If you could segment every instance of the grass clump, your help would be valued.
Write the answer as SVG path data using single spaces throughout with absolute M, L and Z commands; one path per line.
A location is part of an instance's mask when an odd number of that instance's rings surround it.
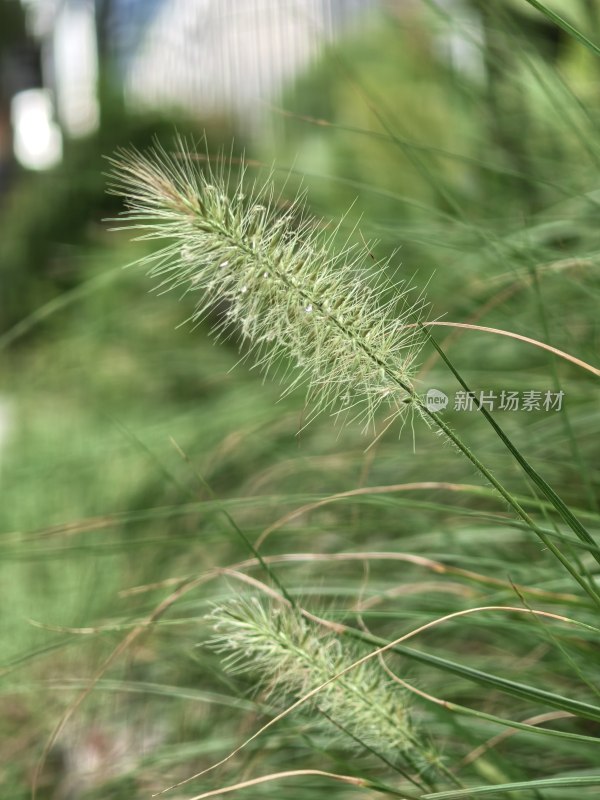
M 66 796 L 74 766 L 91 754 L 96 763 L 77 790 L 77 800 L 145 798 L 174 784 L 199 779 L 165 797 L 594 797 L 598 786 L 598 415 L 593 369 L 575 370 L 566 350 L 595 364 L 598 327 L 597 126 L 591 71 L 584 85 L 573 78 L 574 50 L 561 48 L 555 64 L 486 10 L 486 43 L 478 40 L 489 80 L 484 85 L 452 70 L 434 45 L 439 32 L 455 35 L 464 26 L 428 3 L 438 24 L 400 18 L 384 25 L 385 37 L 362 28 L 342 75 L 335 57 L 322 62 L 309 99 L 323 106 L 294 107 L 284 138 L 287 189 L 272 189 L 270 176 L 254 183 L 250 160 L 239 172 L 221 159 L 217 168 L 178 144 L 175 152 L 117 155 L 117 191 L 129 199 L 127 226 L 149 240 L 123 249 L 123 239 L 97 229 L 98 252 L 72 251 L 91 277 L 56 306 L 44 307 L 2 339 L 6 393 L 15 422 L 2 452 L 2 580 L 9 600 L 0 633 L 3 648 L 0 795 L 25 800 L 33 782 L 39 800 Z M 389 302 L 394 291 L 396 257 L 375 263 L 367 246 L 348 251 L 356 214 L 380 253 L 398 249 L 405 262 L 436 271 L 427 293 L 437 310 L 460 324 L 439 349 L 422 359 L 418 329 L 420 299 Z M 414 387 L 435 387 L 450 396 L 461 384 L 443 357 L 469 371 L 464 384 L 479 390 L 565 391 L 561 412 L 489 413 L 448 408 L 427 417 Z M 340 435 L 324 413 L 307 428 L 296 393 L 274 407 L 277 392 L 256 370 L 232 369 L 240 354 L 269 374 L 279 372 L 289 388 L 303 381 L 318 408 L 376 424 L 379 435 L 366 453 L 365 439 L 354 425 Z M 407 405 L 415 407 L 470 459 L 442 446 L 439 437 L 424 429 L 414 455 L 400 451 L 394 426 L 384 430 Z M 159 300 L 140 292 L 140 276 L 120 265 L 141 255 L 162 289 L 176 289 Z M 231 339 L 219 348 L 175 330 L 183 318 Z M 288 163 L 310 183 L 311 221 L 294 195 Z M 148 743 L 124 759 L 102 745 L 104 741 Z M 498 329 L 555 346 L 551 351 L 496 335 Z M 357 191 L 358 204 L 336 223 Z M 412 73 L 398 67 L 397 57 L 413 65 Z
M 351 248 L 337 255 L 332 237 L 322 238 L 297 202 L 281 214 L 269 177 L 266 184 L 245 194 L 243 177 L 232 185 L 225 165 L 201 174 L 189 150 L 180 144 L 175 156 L 158 149 L 147 156 L 125 151 L 114 160 L 113 190 L 126 196 L 125 226 L 142 230 L 141 239 L 169 239 L 169 244 L 143 260 L 162 287 L 202 292 L 192 317 L 196 322 L 216 314 L 212 326 L 218 335 L 238 333 L 259 366 L 267 370 L 287 357 L 299 368 L 299 377 L 288 379 L 292 388 L 303 380 L 316 408 L 351 410 L 366 424 L 371 423 L 378 407 L 384 400 L 391 404 L 393 420 L 407 405 L 415 409 L 463 454 L 559 562 L 591 602 L 600 607 L 600 597 L 594 583 L 594 565 L 571 554 L 575 539 L 532 513 L 440 414 L 430 409 L 413 387 L 415 353 L 422 342 L 418 315 L 421 305 L 409 307 L 401 294 L 402 308 L 378 304 L 378 289 L 371 289 L 357 269 L 369 253 L 367 248 L 350 257 Z M 459 781 L 415 736 L 407 712 L 374 660 L 347 662 L 340 641 L 331 636 L 322 643 L 255 545 L 229 516 L 232 525 L 279 588 L 290 608 L 273 610 L 251 600 L 222 605 L 211 615 L 217 631 L 212 645 L 232 669 L 260 675 L 262 684 L 281 695 L 282 684 L 295 699 L 291 709 L 311 698 L 319 712 L 365 750 L 378 755 L 414 785 L 435 789 L 439 780 Z M 556 516 L 579 540 L 592 558 L 598 558 L 593 537 L 508 437 L 482 404 L 474 405 Z M 516 682 L 502 682 L 493 674 L 478 673 L 477 679 L 491 686 L 501 685 L 511 695 L 540 699 L 535 684 L 522 690 Z M 466 393 L 470 389 L 438 344 L 433 342 L 439 355 Z M 386 646 L 385 641 L 357 629 L 343 632 L 371 645 Z M 562 696 L 547 701 L 553 707 L 581 709 Z M 466 667 L 447 661 L 446 668 L 468 673 Z M 436 773 L 432 778 L 427 767 L 435 763 Z M 592 705 L 584 713 L 597 714 Z

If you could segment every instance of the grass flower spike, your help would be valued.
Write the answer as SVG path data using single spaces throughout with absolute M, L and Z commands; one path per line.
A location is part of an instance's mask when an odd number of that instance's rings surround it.
M 200 294 L 193 319 L 197 322 L 216 309 L 221 313 L 214 332 L 225 335 L 237 330 L 265 373 L 281 363 L 280 355 L 291 359 L 298 369 L 289 382 L 288 392 L 300 384 L 307 385 L 310 403 L 315 412 L 325 409 L 346 412 L 368 425 L 380 404 L 386 404 L 393 414 L 402 412 L 412 395 L 411 379 L 421 339 L 414 324 L 424 306 L 421 297 L 410 303 L 407 290 L 396 291 L 393 300 L 382 303 L 383 279 L 374 280 L 369 246 L 349 246 L 335 251 L 332 243 L 338 231 L 322 232 L 308 216 L 301 196 L 280 212 L 270 176 L 263 185 L 249 184 L 244 166 L 235 180 L 223 159 L 214 167 L 201 167 L 184 142 L 178 141 L 178 153 L 170 154 L 158 146 L 147 154 L 125 149 L 112 158 L 111 191 L 126 198 L 125 227 L 141 230 L 140 239 L 167 240 L 167 244 L 145 260 L 162 289 L 175 288 Z M 375 264 L 379 276 L 384 274 L 386 263 Z
M 211 646 L 224 657 L 224 666 L 234 673 L 248 673 L 259 678 L 261 687 L 274 699 L 282 701 L 296 700 L 325 683 L 357 660 L 357 654 L 343 649 L 338 638 L 326 635 L 293 609 L 262 604 L 257 598 L 233 600 L 216 608 L 211 617 L 215 632 L 210 642 Z M 396 765 L 419 771 L 427 769 L 424 747 L 418 741 L 410 719 L 405 692 L 387 679 L 376 660 L 363 663 L 327 685 L 312 698 L 312 708 L 319 712 L 329 734 L 336 731 L 332 723 L 347 733 L 343 741 L 365 746 Z

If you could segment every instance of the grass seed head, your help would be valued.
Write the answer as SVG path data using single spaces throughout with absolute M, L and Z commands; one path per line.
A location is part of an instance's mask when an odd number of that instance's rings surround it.
M 232 673 L 245 673 L 257 679 L 259 685 L 276 701 L 284 703 L 298 699 L 316 688 L 326 684 L 311 700 L 313 711 L 322 712 L 321 721 L 330 735 L 333 730 L 330 719 L 351 735 L 344 740 L 352 743 L 351 737 L 394 762 L 407 761 L 413 766 L 422 764 L 424 751 L 415 733 L 410 717 L 406 692 L 390 681 L 375 659 L 363 662 L 329 683 L 330 679 L 342 672 L 360 658 L 357 653 L 344 647 L 337 637 L 325 634 L 294 609 L 263 603 L 256 598 L 237 598 L 214 609 L 210 618 L 214 633 L 209 645 L 222 656 L 225 667 Z
M 424 306 L 422 297 L 413 298 L 410 290 L 399 286 L 392 300 L 382 301 L 386 288 L 382 280 L 375 281 L 372 273 L 385 274 L 387 261 L 372 266 L 369 245 L 346 245 L 339 251 L 333 244 L 338 231 L 322 231 L 307 214 L 302 195 L 280 212 L 271 174 L 262 185 L 249 185 L 243 164 L 235 181 L 224 158 L 215 167 L 196 159 L 185 142 L 180 139 L 173 155 L 158 145 L 146 153 L 123 149 L 112 158 L 111 191 L 124 197 L 127 208 L 123 215 L 125 227 L 140 230 L 139 239 L 159 240 L 167 243 L 145 259 L 160 289 L 174 288 L 197 293 L 198 300 L 193 317 L 198 322 L 216 307 L 223 310 L 213 330 L 220 336 L 237 330 L 257 366 L 267 373 L 290 361 L 296 368 L 291 375 L 285 374 L 289 391 L 305 384 L 312 411 L 328 410 L 370 424 L 382 403 L 394 414 L 401 414 L 412 395 L 412 377 L 422 338 L 416 325 Z

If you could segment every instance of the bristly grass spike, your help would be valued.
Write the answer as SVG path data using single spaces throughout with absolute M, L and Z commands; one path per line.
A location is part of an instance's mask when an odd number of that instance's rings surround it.
M 217 304 L 224 310 L 212 331 L 219 337 L 237 331 L 255 363 L 265 374 L 287 362 L 297 369 L 291 377 L 285 368 L 283 379 L 289 380 L 285 394 L 304 384 L 314 413 L 324 410 L 370 426 L 379 407 L 385 404 L 394 418 L 405 411 L 414 395 L 412 385 L 416 358 L 424 339 L 416 324 L 425 306 L 421 295 L 411 300 L 411 290 L 402 284 L 391 299 L 384 300 L 387 260 L 373 263 L 370 245 L 347 242 L 340 250 L 335 247 L 342 221 L 332 230 L 322 230 L 307 212 L 305 195 L 301 193 L 281 211 L 271 172 L 263 183 L 249 182 L 244 162 L 234 181 L 230 158 L 199 164 L 185 140 L 178 138 L 176 154 L 170 154 L 158 143 L 147 153 L 124 149 L 109 159 L 112 166 L 110 190 L 125 198 L 124 227 L 140 231 L 139 239 L 167 241 L 165 245 L 142 260 L 158 280 L 159 291 L 173 288 L 199 293 L 193 321 L 202 321 Z

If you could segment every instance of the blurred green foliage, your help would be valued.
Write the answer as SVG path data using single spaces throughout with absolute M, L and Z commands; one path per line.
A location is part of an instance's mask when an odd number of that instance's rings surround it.
M 526 600 L 561 613 L 589 613 L 567 578 L 451 449 L 415 419 L 415 453 L 408 424 L 401 439 L 381 421 L 376 445 L 352 428 L 341 432 L 325 417 L 305 429 L 301 394 L 277 402 L 280 389 L 240 361 L 236 340 L 216 345 L 184 322 L 192 313 L 194 296 L 157 295 L 139 270 L 121 268 L 147 252 L 148 243 L 131 244 L 101 221 L 118 210 L 104 191 L 103 160 L 118 144 L 144 146 L 155 134 L 168 146 L 173 129 L 195 130 L 191 123 L 107 117 L 98 136 L 68 147 L 64 164 L 46 175 L 23 175 L 4 205 L 0 222 L 1 330 L 14 332 L 0 341 L 0 582 L 5 600 L 0 625 L 2 704 L 0 719 L 0 794 L 14 800 L 29 797 L 34 766 L 56 723 L 114 648 L 188 576 L 248 558 L 224 509 L 253 541 L 274 526 L 261 551 L 270 556 L 368 551 L 414 555 L 413 561 L 332 562 L 290 561 L 276 566 L 291 593 L 318 611 L 354 624 L 366 599 L 361 621 L 388 638 L 448 612 L 477 605 L 518 603 L 512 583 L 550 593 Z M 449 36 L 465 26 L 424 3 L 411 15 L 376 18 L 340 46 L 332 47 L 282 102 L 290 116 L 275 115 L 275 138 L 253 146 L 248 155 L 276 164 L 289 197 L 302 174 L 311 206 L 324 224 L 338 221 L 353 201 L 341 235 L 375 237 L 374 256 L 401 247 L 392 279 L 412 274 L 432 299 L 432 315 L 504 328 L 538 338 L 596 364 L 599 347 L 598 137 L 597 62 L 567 39 L 549 50 L 544 25 L 523 28 L 510 3 L 494 5 L 473 50 L 488 71 L 467 73 L 447 58 Z M 231 575 L 186 593 L 107 670 L 69 724 L 41 774 L 40 800 L 143 797 L 212 764 L 258 728 L 268 711 L 259 697 L 224 675 L 216 655 L 197 644 L 208 635 L 202 619 L 213 603 L 241 589 Z M 520 342 L 470 332 L 459 337 L 437 336 L 476 389 L 565 389 L 565 414 L 505 414 L 500 421 L 545 476 L 597 531 L 599 406 L 593 377 Z M 595 681 L 593 638 L 559 629 L 561 652 L 547 627 L 499 615 L 430 631 L 423 647 L 451 659 L 580 699 L 595 699 L 576 671 Z M 489 721 L 466 719 L 416 700 L 417 715 L 463 780 L 492 782 L 597 768 L 593 745 L 518 733 L 469 761 L 469 752 L 503 730 Z M 205 777 L 205 789 L 271 770 L 314 765 L 334 771 L 379 770 L 372 757 L 355 757 L 290 717 L 225 771 Z M 445 700 L 519 720 L 548 710 L 406 659 L 401 674 Z M 477 415 L 448 412 L 448 419 L 544 523 L 564 533 L 537 504 L 513 463 Z M 288 513 L 336 492 L 401 483 L 414 488 L 323 503 L 287 519 Z M 263 785 L 246 797 L 315 797 L 313 784 Z M 420 381 L 452 393 L 457 387 L 428 350 Z M 564 730 L 597 736 L 593 721 L 565 719 L 551 724 Z M 582 1 L 577 22 L 594 35 Z M 214 129 L 212 152 L 230 133 Z M 327 786 L 328 795 L 349 796 L 343 787 Z M 517 3 L 530 21 L 539 19 L 525 3 Z
M 148 147 L 153 141 L 162 141 L 167 147 L 172 144 L 175 130 L 199 139 L 204 132 L 200 125 L 182 118 L 178 120 L 157 115 L 117 116 L 117 109 L 105 109 L 102 126 L 97 134 L 84 139 L 67 142 L 65 157 L 58 167 L 43 173 L 21 175 L 13 190 L 5 200 L 0 218 L 0 281 L 3 287 L 0 303 L 0 330 L 6 330 L 61 292 L 75 287 L 86 277 L 79 255 L 81 246 L 93 246 L 104 238 L 107 225 L 105 219 L 116 215 L 120 206 L 106 191 L 106 156 L 120 146 Z M 220 142 L 227 137 L 227 129 L 220 125 L 209 125 L 207 134 Z
M 25 36 L 25 29 L 23 9 L 19 0 L 5 0 L 0 8 L 0 53 L 20 40 L 23 40 Z

